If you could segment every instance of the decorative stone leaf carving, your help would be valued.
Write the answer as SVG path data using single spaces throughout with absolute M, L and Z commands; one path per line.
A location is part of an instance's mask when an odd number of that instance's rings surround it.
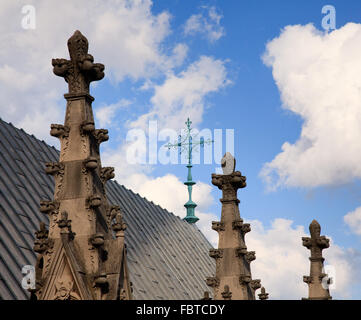
M 51 124 L 51 126 L 50 135 L 59 138 L 65 138 L 69 136 L 69 134 L 70 128 L 66 126 L 59 124 Z
M 215 259 L 218 259 L 222 257 L 223 255 L 223 250 L 221 249 L 213 249 L 213 248 L 209 250 L 209 256 Z
M 206 280 L 206 284 L 211 287 L 217 287 L 219 286 L 219 282 L 218 278 L 214 277 L 208 277 Z
M 216 231 L 222 231 L 226 230 L 224 228 L 224 223 L 219 221 L 212 221 L 212 229 Z

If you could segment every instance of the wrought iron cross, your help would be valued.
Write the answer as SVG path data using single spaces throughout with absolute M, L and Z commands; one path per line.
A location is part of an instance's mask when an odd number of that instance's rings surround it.
M 192 200 L 192 187 L 195 183 L 192 179 L 191 169 L 193 165 L 192 164 L 192 153 L 197 150 L 195 149 L 199 146 L 203 147 L 214 142 L 214 141 L 210 139 L 204 140 L 203 136 L 199 140 L 195 141 L 197 134 L 192 134 L 191 122 L 188 117 L 186 123 L 187 127 L 185 136 L 179 135 L 178 142 L 173 144 L 169 143 L 165 145 L 168 149 L 173 148 L 180 148 L 180 153 L 184 152 L 188 152 L 188 165 L 187 163 L 188 172 L 187 181 L 183 184 L 187 185 L 188 189 L 189 199 L 185 205 L 187 211 L 187 215 L 184 219 L 189 223 L 193 223 L 198 222 L 199 218 L 195 216 L 195 208 L 197 205 Z

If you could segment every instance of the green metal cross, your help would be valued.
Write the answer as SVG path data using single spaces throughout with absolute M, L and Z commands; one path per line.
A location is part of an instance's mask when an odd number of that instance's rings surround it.
M 202 136 L 199 141 L 193 141 L 197 134 L 192 136 L 192 130 L 191 125 L 192 123 L 188 117 L 185 123 L 187 125 L 186 134 L 183 138 L 179 135 L 178 143 L 171 144 L 170 142 L 164 146 L 169 149 L 173 147 L 180 149 L 180 153 L 187 151 L 188 153 L 188 165 L 187 163 L 188 172 L 187 181 L 183 183 L 188 186 L 189 199 L 184 206 L 186 206 L 187 214 L 184 220 L 192 224 L 198 222 L 199 218 L 195 216 L 195 207 L 198 205 L 192 201 L 192 186 L 196 184 L 192 179 L 191 169 L 193 165 L 192 164 L 192 152 L 195 151 L 198 146 L 204 147 L 205 144 L 210 144 L 214 142 L 213 140 L 207 139 L 206 142 Z

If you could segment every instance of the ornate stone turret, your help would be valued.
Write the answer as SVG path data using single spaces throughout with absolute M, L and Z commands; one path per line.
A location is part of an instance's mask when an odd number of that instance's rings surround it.
M 235 160 L 233 156 L 227 152 L 222 159 L 222 164 L 223 174 L 212 174 L 212 184 L 222 190 L 223 197 L 220 199 L 222 206 L 221 221 L 217 222 L 212 222 L 212 229 L 216 230 L 219 234 L 218 249 L 211 249 L 209 254 L 216 260 L 216 276 L 207 278 L 206 282 L 208 286 L 212 287 L 214 292 L 214 299 L 219 300 L 255 300 L 255 290 L 261 287 L 260 280 L 252 280 L 250 265 L 251 261 L 255 260 L 255 251 L 248 251 L 245 242 L 245 234 L 251 230 L 250 225 L 242 222 L 238 206 L 240 202 L 237 197 L 237 189 L 246 187 L 246 177 L 241 175 L 241 172 L 235 170 Z
M 324 259 L 322 256 L 322 250 L 329 247 L 329 240 L 324 236 L 320 236 L 321 231 L 321 227 L 319 223 L 315 220 L 313 220 L 309 227 L 311 237 L 302 237 L 303 245 L 304 246 L 311 251 L 311 256 L 309 259 L 311 263 L 310 270 L 310 276 L 303 276 L 303 281 L 308 284 L 309 290 L 309 294 L 308 299 L 313 300 L 327 300 L 332 299 L 329 292 L 328 285 L 332 282 L 323 271 L 323 265 Z
M 102 168 L 99 151 L 100 143 L 108 140 L 108 130 L 95 128 L 91 103 L 94 99 L 89 93 L 89 82 L 100 80 L 104 77 L 104 65 L 93 62 L 93 58 L 88 52 L 88 40 L 77 30 L 68 41 L 70 60 L 62 59 L 52 59 L 55 74 L 64 78 L 69 87 L 69 93 L 64 95 L 67 105 L 64 125 L 52 123 L 50 134 L 60 139 L 61 149 L 59 162 L 46 164 L 46 172 L 54 176 L 55 181 L 54 200 L 41 201 L 40 211 L 49 216 L 49 231 L 43 223 L 36 235 L 34 250 L 38 253 L 36 269 L 36 287 L 32 292 L 32 298 L 43 300 L 100 300 L 131 299 L 131 287 L 128 277 L 124 239 L 124 231 L 126 227 L 122 219 L 122 214 L 119 207 L 109 205 L 105 192 L 105 181 L 114 177 L 113 168 Z

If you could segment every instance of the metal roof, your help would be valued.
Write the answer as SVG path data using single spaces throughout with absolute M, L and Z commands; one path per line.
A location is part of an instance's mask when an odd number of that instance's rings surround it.
M 211 245 L 197 227 L 182 220 L 173 214 L 119 184 L 113 180 L 107 182 L 107 195 L 110 203 L 119 205 L 124 212 L 124 219 L 127 224 L 126 237 L 128 265 L 133 288 L 134 299 L 201 299 L 205 291 L 210 291 L 205 282 L 206 277 L 214 275 L 215 269 L 215 262 L 208 254 Z M 35 255 L 33 248 L 34 232 L 38 229 L 40 221 L 48 223 L 47 216 L 39 211 L 40 200 L 53 199 L 54 182 L 52 177 L 45 173 L 45 162 L 58 161 L 59 151 L 33 136 L 0 119 L 0 299 L 27 299 L 29 294 L 21 288 L 22 275 L 21 270 L 24 265 L 35 264 Z

